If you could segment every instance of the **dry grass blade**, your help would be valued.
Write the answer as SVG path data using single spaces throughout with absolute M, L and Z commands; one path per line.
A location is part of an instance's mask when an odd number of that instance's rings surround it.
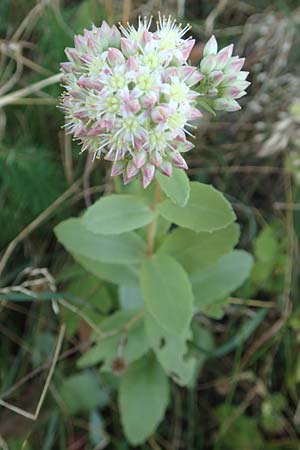
M 48 375 L 44 386 L 34 414 L 13 405 L 1 399 L 0 400 L 0 405 L 28 419 L 35 421 L 38 417 L 48 390 L 59 356 L 61 349 L 64 337 L 65 331 L 65 325 L 63 324 L 60 329 L 59 335 L 57 341 L 57 343 Z

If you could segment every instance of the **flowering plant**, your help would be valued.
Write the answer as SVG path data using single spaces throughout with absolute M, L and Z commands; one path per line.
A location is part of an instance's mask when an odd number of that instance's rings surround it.
M 75 37 L 75 48 L 65 50 L 69 61 L 62 64 L 65 90 L 62 105 L 67 117 L 67 130 L 82 142 L 82 149 L 112 162 L 112 176 L 123 174 L 124 185 L 119 193 L 103 197 L 88 208 L 82 217 L 67 220 L 55 227 L 58 239 L 82 266 L 97 277 L 119 287 L 116 311 L 94 327 L 93 346 L 78 360 L 79 367 L 100 366 L 102 371 L 119 375 L 119 402 L 122 422 L 126 436 L 135 445 L 142 443 L 158 426 L 168 405 L 170 379 L 183 386 L 191 386 L 195 380 L 206 355 L 213 354 L 212 335 L 196 320 L 200 313 L 216 318 L 222 317 L 230 295 L 247 277 L 252 267 L 252 258 L 247 252 L 233 249 L 239 239 L 239 229 L 234 212 L 225 197 L 210 185 L 189 181 L 185 171 L 187 167 L 183 154 L 193 148 L 190 122 L 202 120 L 199 106 L 213 112 L 217 110 L 235 111 L 240 108 L 237 100 L 246 94 L 248 72 L 241 71 L 244 60 L 232 55 L 233 45 L 219 50 L 213 35 L 204 48 L 203 58 L 199 67 L 190 66 L 187 61 L 194 43 L 194 39 L 183 39 L 190 26 L 182 28 L 169 18 L 159 17 L 156 31 L 150 31 L 151 20 L 140 20 L 137 27 L 110 27 L 104 22 L 102 26 Z M 137 183 L 124 186 L 140 173 L 144 191 Z M 206 354 L 194 352 L 199 347 L 205 350 Z
M 69 62 L 61 64 L 65 77 L 65 92 L 62 105 L 67 115 L 67 130 L 82 142 L 82 151 L 89 150 L 97 159 L 103 154 L 105 159 L 113 162 L 111 175 L 123 175 L 125 184 L 141 172 L 143 188 L 146 188 L 152 180 L 157 169 L 167 176 L 171 176 L 173 167 L 188 169 L 182 154 L 192 149 L 193 145 L 188 138 L 192 137 L 191 130 L 194 126 L 190 122 L 197 121 L 202 115 L 197 107 L 197 100 L 206 99 L 213 110 L 237 111 L 240 107 L 236 100 L 246 94 L 245 90 L 249 84 L 245 79 L 249 73 L 240 71 L 245 60 L 232 56 L 232 44 L 218 52 L 216 40 L 213 35 L 204 48 L 204 57 L 199 68 L 191 66 L 186 62 L 195 43 L 194 39 L 183 39 L 190 26 L 182 28 L 170 19 L 159 17 L 156 32 L 150 32 L 151 19 L 140 20 L 137 29 L 129 25 L 128 28 L 120 27 L 123 37 L 115 26 L 111 28 L 104 22 L 100 28 L 93 27 L 91 31 L 84 30 L 84 36 L 75 36 L 75 49 L 67 48 L 66 52 Z

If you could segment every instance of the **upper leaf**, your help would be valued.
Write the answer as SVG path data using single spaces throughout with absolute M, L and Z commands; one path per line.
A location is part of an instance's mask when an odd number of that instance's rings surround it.
M 154 431 L 163 418 L 169 399 L 169 386 L 167 377 L 158 363 L 152 354 L 149 354 L 131 365 L 122 378 L 119 389 L 119 401 L 122 424 L 127 438 L 131 444 L 136 445 L 143 443 Z
M 84 226 L 90 231 L 97 234 L 118 234 L 133 230 L 144 226 L 148 224 L 152 221 L 154 216 L 153 213 L 147 205 L 140 199 L 136 196 L 132 195 L 111 195 L 106 197 L 103 197 L 90 207 L 88 209 L 82 218 Z
M 72 255 L 77 262 L 83 266 L 85 270 L 93 274 L 97 277 L 102 280 L 108 281 L 115 284 L 133 287 L 139 287 L 139 266 L 134 264 L 111 264 L 102 262 L 83 256 L 74 253 Z
M 120 286 L 119 291 L 119 303 L 121 308 L 123 309 L 142 308 L 143 306 L 143 301 L 141 292 L 139 287 Z
M 239 236 L 239 226 L 236 224 L 231 224 L 226 227 L 211 233 L 207 232 L 196 232 L 182 228 L 178 228 L 173 231 L 167 236 L 159 250 L 159 252 L 167 253 L 175 258 L 183 266 L 186 271 L 191 273 L 209 266 L 213 264 L 224 254 L 228 252 L 237 244 Z
M 167 219 L 180 226 L 191 229 L 198 232 L 201 231 L 214 231 L 225 227 L 232 223 L 236 217 L 229 202 L 224 197 L 221 193 L 211 186 L 197 182 L 190 182 L 191 189 L 190 196 L 187 204 L 183 207 L 176 205 L 169 200 L 164 201 L 157 206 L 160 214 Z
M 66 248 L 70 253 L 93 259 L 93 260 L 102 262 L 123 264 L 126 263 L 140 263 L 144 256 L 146 245 L 142 238 L 133 232 L 110 236 L 95 234 L 85 228 L 81 219 L 72 218 L 62 222 L 55 228 L 55 232 L 58 239 Z
M 241 285 L 249 275 L 253 264 L 253 257 L 248 253 L 241 250 L 234 250 L 222 257 L 216 264 L 205 269 L 196 272 L 191 275 L 191 280 L 195 297 L 196 306 L 205 311 L 205 306 L 213 303 L 227 296 Z
M 183 169 L 174 168 L 173 171 L 172 176 L 169 177 L 159 172 L 156 173 L 156 178 L 161 188 L 164 192 L 172 201 L 180 206 L 185 206 L 189 198 L 190 192 L 190 183 L 188 177 Z
M 154 317 L 161 326 L 172 333 L 180 333 L 188 327 L 192 317 L 193 295 L 190 282 L 186 273 L 180 264 L 172 258 L 163 254 L 159 254 L 145 261 L 142 267 L 141 274 L 141 288 L 146 308 Z

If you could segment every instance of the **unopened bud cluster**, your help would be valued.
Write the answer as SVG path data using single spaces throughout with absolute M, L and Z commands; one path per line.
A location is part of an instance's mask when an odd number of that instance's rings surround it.
M 82 151 L 88 150 L 97 158 L 102 157 L 113 162 L 111 175 L 123 175 L 125 184 L 141 172 L 142 186 L 147 187 L 153 178 L 157 168 L 166 175 L 171 177 L 173 167 L 188 169 L 182 154 L 195 146 L 188 139 L 192 137 L 191 130 L 195 126 L 189 123 L 199 119 L 202 114 L 196 107 L 198 98 L 204 95 L 212 102 L 215 109 L 232 111 L 239 108 L 236 99 L 242 96 L 248 84 L 245 80 L 248 72 L 239 72 L 244 61 L 231 55 L 233 50 L 230 46 L 217 53 L 217 44 L 213 36 L 205 46 L 204 57 L 199 68 L 188 65 L 187 61 L 195 41 L 183 38 L 190 26 L 183 28 L 170 19 L 159 17 L 156 31 L 150 32 L 151 19 L 140 20 L 137 29 L 130 25 L 126 28 L 120 25 L 121 33 L 115 26 L 109 27 L 105 21 L 100 28 L 93 26 L 92 31 L 85 30 L 83 35 L 75 36 L 75 48 L 66 48 L 66 54 L 69 61 L 61 65 L 64 76 L 65 91 L 62 105 L 67 117 L 66 130 L 82 142 Z
M 203 53 L 203 58 L 200 64 L 200 70 L 204 77 L 200 84 L 200 92 L 208 97 L 212 108 L 216 110 L 233 111 L 239 110 L 240 106 L 237 100 L 247 94 L 246 89 L 251 83 L 245 80 L 250 72 L 241 71 L 246 59 L 236 56 L 232 57 L 233 48 L 232 44 L 222 49 L 218 53 L 218 43 L 213 35 L 206 44 Z

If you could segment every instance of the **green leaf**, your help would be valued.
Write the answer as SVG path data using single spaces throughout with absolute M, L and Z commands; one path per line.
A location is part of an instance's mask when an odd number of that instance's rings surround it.
M 110 236 L 104 235 L 97 235 L 87 230 L 80 219 L 72 218 L 60 223 L 55 229 L 55 233 L 58 239 L 72 255 L 78 255 L 92 259 L 101 262 L 122 264 L 127 263 L 132 264 L 141 262 L 144 257 L 146 249 L 146 244 L 141 237 L 133 232 Z
M 77 374 L 65 379 L 59 390 L 60 396 L 69 414 L 74 414 L 80 411 L 90 411 L 97 407 L 102 407 L 108 403 L 108 396 L 106 392 L 99 382 L 99 376 L 97 376 L 92 372 L 88 371 Z
M 111 195 L 102 198 L 93 205 L 88 208 L 82 219 L 83 221 L 83 225 L 90 231 L 96 234 L 103 234 L 108 235 L 115 234 L 119 234 L 140 228 L 150 223 L 153 219 L 154 215 L 150 208 L 140 199 L 136 196 L 132 195 Z
M 159 172 L 156 173 L 156 178 L 161 188 L 164 192 L 172 201 L 180 206 L 185 206 L 189 198 L 190 192 L 190 183 L 188 178 L 184 170 L 175 168 L 174 167 L 172 176 L 169 177 Z
M 181 385 L 187 385 L 191 380 L 195 371 L 196 363 L 195 358 L 188 358 L 187 355 L 188 349 L 187 344 L 187 340 L 191 337 L 191 333 L 189 329 L 180 334 L 171 333 L 160 327 L 152 315 L 148 313 L 145 317 L 145 322 L 146 330 L 150 345 L 154 351 L 158 360 L 168 375 L 172 377 L 174 381 Z
M 205 305 L 210 305 L 227 296 L 238 288 L 246 279 L 249 275 L 253 264 L 253 257 L 248 253 L 241 250 L 234 250 L 222 257 L 216 264 L 205 269 L 196 272 L 191 275 L 191 280 L 195 297 L 196 306 L 202 310 L 205 309 Z
M 121 310 L 115 313 L 103 321 L 100 326 L 101 331 L 108 334 L 96 342 L 94 346 L 81 357 L 78 362 L 78 367 L 83 368 L 102 363 L 101 369 L 105 371 L 111 371 L 113 368 L 113 363 L 116 358 L 122 358 L 124 366 L 139 358 L 148 351 L 149 347 L 148 340 L 145 332 L 144 321 L 142 317 L 137 317 L 141 310 L 131 309 L 129 310 Z M 126 326 L 131 322 L 131 325 L 127 331 Z
M 140 288 L 135 288 L 125 286 L 121 286 L 119 289 L 119 302 L 122 309 L 142 308 L 143 306 L 143 300 Z
M 161 252 L 168 254 L 176 259 L 184 268 L 187 272 L 191 273 L 209 266 L 213 264 L 223 255 L 227 253 L 237 244 L 239 236 L 239 226 L 235 223 L 211 233 L 207 232 L 201 232 L 197 233 L 193 231 L 182 228 L 178 228 L 173 231 L 167 236 L 159 250 L 159 254 Z
M 198 232 L 203 231 L 209 231 L 211 232 L 223 228 L 234 222 L 236 217 L 230 204 L 220 192 L 210 185 L 204 184 L 197 182 L 190 182 L 191 189 L 190 196 L 187 204 L 183 207 L 176 205 L 169 200 L 164 201 L 158 205 L 158 210 L 161 215 L 167 219 L 180 226 L 191 229 Z
M 209 102 L 209 100 L 206 100 L 200 97 L 198 97 L 198 103 L 200 106 L 201 107 L 212 114 L 214 116 L 216 116 L 216 112 L 213 109 Z
M 76 261 L 83 266 L 85 270 L 93 274 L 98 278 L 102 280 L 108 281 L 115 284 L 133 287 L 139 286 L 139 268 L 137 265 L 123 264 L 110 264 L 97 261 L 93 259 L 78 255 L 73 252 L 73 256 Z
M 169 386 L 167 377 L 160 366 L 157 362 L 152 354 L 149 354 L 131 365 L 121 380 L 119 391 L 119 401 L 122 424 L 127 438 L 131 444 L 136 445 L 143 443 L 155 430 L 163 418 L 169 399 Z
M 181 265 L 172 258 L 163 254 L 159 254 L 145 261 L 142 267 L 141 274 L 141 288 L 146 308 L 154 317 L 160 326 L 172 333 L 182 333 L 188 326 L 192 317 L 193 295 L 189 279 Z

